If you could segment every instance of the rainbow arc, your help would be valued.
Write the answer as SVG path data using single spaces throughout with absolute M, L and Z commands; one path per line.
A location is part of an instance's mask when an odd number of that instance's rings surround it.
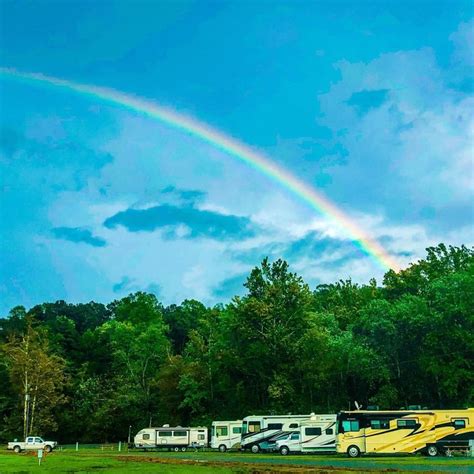
M 352 219 L 324 195 L 262 153 L 195 119 L 178 113 L 170 108 L 160 106 L 152 101 L 141 98 L 112 89 L 88 84 L 84 84 L 42 74 L 21 72 L 11 68 L 0 68 L 0 74 L 7 78 L 52 86 L 77 93 L 90 98 L 117 105 L 126 109 L 164 123 L 193 135 L 246 164 L 283 186 L 319 213 L 330 219 L 343 229 L 359 248 L 369 255 L 385 270 L 389 269 L 400 270 L 397 262 L 376 240 L 369 235 Z

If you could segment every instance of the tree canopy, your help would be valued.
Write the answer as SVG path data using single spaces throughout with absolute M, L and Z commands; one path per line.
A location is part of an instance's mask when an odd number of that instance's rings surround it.
M 216 419 L 233 419 L 253 413 L 284 413 L 335 412 L 355 406 L 354 402 L 388 408 L 417 405 L 433 408 L 460 408 L 472 405 L 474 394 L 474 250 L 464 247 L 449 247 L 442 244 L 427 249 L 427 257 L 399 272 L 387 271 L 380 287 L 373 278 L 365 285 L 346 280 L 311 288 L 282 260 L 271 262 L 267 259 L 251 271 L 245 284 L 245 295 L 233 298 L 227 305 L 208 307 L 197 300 L 186 300 L 179 305 L 163 306 L 154 295 L 138 292 L 106 305 L 98 303 L 72 304 L 62 301 L 41 304 L 28 309 L 17 305 L 0 323 L 0 437 L 4 440 L 30 433 L 52 436 L 63 442 L 93 442 L 125 439 L 130 425 L 133 433 L 148 425 L 177 424 L 209 424 Z

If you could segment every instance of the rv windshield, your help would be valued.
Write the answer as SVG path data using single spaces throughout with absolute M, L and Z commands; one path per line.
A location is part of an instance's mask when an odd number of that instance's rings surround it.
M 246 434 L 247 432 L 247 423 L 248 422 L 244 421 L 242 427 L 242 434 Z

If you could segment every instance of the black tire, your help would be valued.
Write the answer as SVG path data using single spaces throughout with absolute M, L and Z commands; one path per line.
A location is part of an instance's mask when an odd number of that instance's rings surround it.
M 13 447 L 13 449 L 16 454 L 21 453 L 21 447 L 17 445 Z
M 260 448 L 258 444 L 251 446 L 251 452 L 254 454 L 258 454 L 260 452 Z
M 286 446 L 282 446 L 279 451 L 280 451 L 280 454 L 285 456 L 289 454 L 289 452 L 290 452 L 288 447 Z
M 436 445 L 429 445 L 426 450 L 426 454 L 430 457 L 434 457 L 438 455 L 439 454 L 439 450 Z
M 186 452 L 187 448 L 188 447 L 182 447 L 181 450 L 181 452 Z
M 227 447 L 225 445 L 221 444 L 218 449 L 219 449 L 220 452 L 223 453 L 227 451 Z
M 348 447 L 347 452 L 348 457 L 355 458 L 359 457 L 360 455 L 360 449 L 356 445 L 352 445 Z
M 52 451 L 52 447 L 50 445 L 46 445 L 44 449 L 45 449 L 46 453 L 50 453 Z
M 174 452 L 179 452 L 179 447 L 175 447 L 173 448 Z

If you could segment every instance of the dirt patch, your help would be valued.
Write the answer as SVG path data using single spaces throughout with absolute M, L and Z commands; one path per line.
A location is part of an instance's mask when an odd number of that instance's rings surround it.
M 319 467 L 312 467 L 297 465 L 274 464 L 265 466 L 260 463 L 258 464 L 243 462 L 227 461 L 223 462 L 206 460 L 197 460 L 177 458 L 166 458 L 138 456 L 119 456 L 115 458 L 123 462 L 131 462 L 186 465 L 220 467 L 229 467 L 235 469 L 237 473 L 248 474 L 274 474 L 278 473 L 293 474 L 329 474 L 337 472 L 350 472 L 354 474 L 372 472 L 383 472 L 387 473 L 394 472 L 403 472 L 400 470 L 390 468 L 382 469 L 360 469 L 344 467 L 335 467 L 331 466 Z

